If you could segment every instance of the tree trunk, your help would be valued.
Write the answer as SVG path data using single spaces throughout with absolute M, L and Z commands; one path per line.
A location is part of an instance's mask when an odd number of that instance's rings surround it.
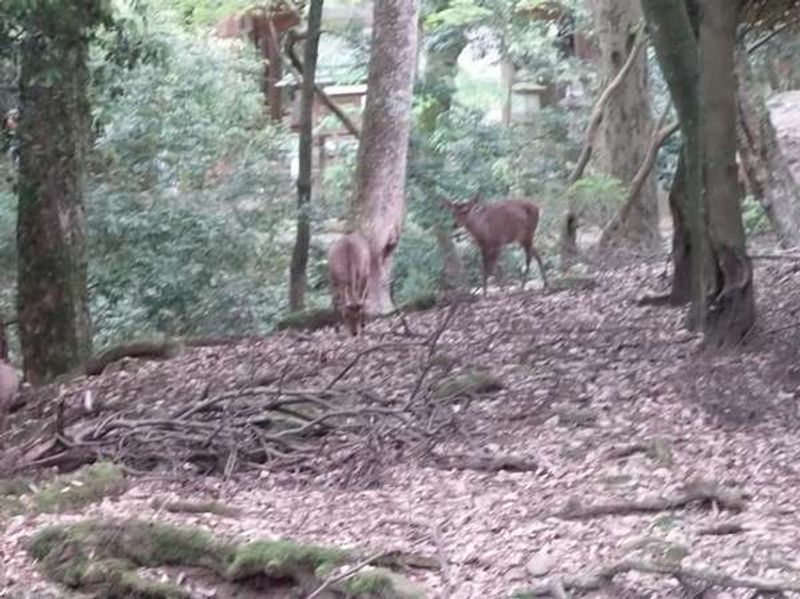
M 597 165 L 600 170 L 627 184 L 634 179 L 648 152 L 652 127 L 648 94 L 646 53 L 642 52 L 638 56 L 604 113 L 597 139 Z M 642 13 L 639 0 L 594 0 L 595 24 L 599 42 L 601 75 L 603 80 L 610 81 L 617 75 L 634 46 L 637 27 L 641 25 Z M 646 180 L 640 193 L 610 242 L 653 247 L 659 241 L 658 224 L 658 208 L 655 179 L 651 174 Z
M 308 257 L 310 241 L 310 220 L 309 207 L 311 199 L 312 180 L 313 132 L 313 109 L 315 90 L 315 78 L 323 0 L 311 0 L 309 12 L 304 54 L 302 87 L 301 92 L 299 146 L 299 169 L 297 181 L 297 224 L 296 239 L 290 266 L 289 297 L 290 309 L 296 311 L 303 309 L 305 301 Z
M 445 34 L 436 35 L 436 43 L 430 44 L 426 49 L 425 69 L 422 74 L 420 91 L 429 101 L 425 103 L 417 120 L 417 131 L 429 141 L 436 131 L 439 117 L 450 109 L 456 88 L 455 79 L 458 72 L 458 59 L 467 44 L 467 38 L 459 28 L 453 28 Z M 443 262 L 443 268 L 441 285 L 445 289 L 458 289 L 466 280 L 464 269 L 452 239 L 452 228 L 441 222 L 435 222 L 432 227 Z M 427 171 L 437 172 L 444 169 L 444 156 L 427 142 L 423 147 L 424 157 Z M 440 0 L 432 5 L 431 12 L 437 12 L 444 9 L 450 4 L 450 0 Z
M 369 66 L 367 98 L 359 147 L 354 210 L 356 227 L 370 242 L 373 262 L 368 289 L 367 311 L 372 314 L 385 313 L 393 309 L 390 289 L 393 255 L 399 241 L 405 213 L 405 177 L 411 119 L 411 106 L 416 56 L 418 0 L 383 0 L 374 4 L 372 46 Z
M 750 188 L 763 207 L 783 247 L 800 247 L 800 188 L 778 143 L 776 131 L 770 119 L 770 115 L 765 101 L 758 89 L 746 52 L 740 49 L 737 53 L 737 69 L 739 77 L 738 102 L 738 143 L 739 153 Z
M 685 211 L 686 204 L 685 193 L 685 156 L 682 150 L 678 160 L 668 199 L 673 223 L 672 257 L 673 263 L 673 271 L 671 291 L 669 297 L 669 303 L 674 306 L 684 305 L 691 300 L 691 252 L 690 238 L 687 227 Z
M 83 363 L 89 356 L 91 347 L 90 320 L 87 296 L 87 267 L 85 247 L 85 212 L 83 194 L 84 163 L 87 150 L 90 118 L 87 91 L 89 76 L 87 65 L 88 45 L 84 4 L 73 8 L 37 4 L 30 12 L 25 23 L 26 35 L 21 46 L 20 87 L 21 115 L 19 130 L 22 147 L 19 167 L 17 236 L 19 260 L 18 281 L 19 330 L 26 379 L 33 384 L 43 384 Z
M 755 306 L 751 263 L 746 251 L 740 204 L 741 189 L 738 182 L 736 160 L 737 137 L 735 124 L 737 116 L 735 59 L 736 33 L 741 5 L 738 0 L 705 0 L 700 27 L 701 84 L 703 103 L 703 123 L 702 128 L 708 235 L 714 270 L 711 282 L 713 286 L 707 309 L 706 342 L 712 346 L 732 346 L 738 344 L 755 323 Z
M 695 26 L 692 19 L 695 14 L 683 0 L 641 0 L 643 11 L 648 22 L 659 62 L 678 113 L 684 142 L 682 155 L 684 160 L 683 195 L 685 199 L 684 215 L 689 249 L 691 303 L 687 325 L 692 329 L 703 329 L 705 312 L 707 251 L 703 202 L 703 159 L 701 134 L 700 69 L 699 51 Z

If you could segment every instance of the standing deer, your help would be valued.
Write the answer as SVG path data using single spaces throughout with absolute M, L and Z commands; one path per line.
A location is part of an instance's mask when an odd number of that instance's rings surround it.
M 12 365 L 8 363 L 8 347 L 5 332 L 5 325 L 0 319 L 0 436 L 5 432 L 5 421 L 17 392 L 19 383 L 16 371 Z
M 481 250 L 483 265 L 483 294 L 486 295 L 488 278 L 493 273 L 504 246 L 518 242 L 526 252 L 526 265 L 523 282 L 523 288 L 528 276 L 531 258 L 536 258 L 545 289 L 547 285 L 545 270 L 540 256 L 533 244 L 533 237 L 539 221 L 539 207 L 531 201 L 519 199 L 509 199 L 486 205 L 478 205 L 482 195 L 478 193 L 468 202 L 459 204 L 446 200 L 442 200 L 446 207 L 450 209 L 457 224 L 467 229 Z
M 363 330 L 365 322 L 365 306 L 368 290 L 368 283 L 371 267 L 371 255 L 368 242 L 363 236 L 357 233 L 350 233 L 337 240 L 329 249 L 328 256 L 330 279 L 330 287 L 334 310 L 339 312 L 343 321 L 351 335 L 358 336 L 359 328 Z M 336 323 L 336 332 L 338 333 L 340 323 Z

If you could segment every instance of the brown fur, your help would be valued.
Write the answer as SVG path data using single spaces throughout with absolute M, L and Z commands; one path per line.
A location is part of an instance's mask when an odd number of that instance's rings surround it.
M 483 262 L 483 286 L 485 295 L 489 276 L 493 273 L 504 246 L 518 242 L 526 252 L 526 260 L 525 281 L 528 276 L 531 258 L 535 258 L 539 267 L 545 288 L 547 283 L 544 267 L 539 254 L 533 244 L 533 239 L 539 220 L 539 207 L 531 201 L 522 199 L 504 200 L 482 206 L 478 204 L 480 196 L 476 195 L 471 201 L 461 204 L 457 204 L 447 201 L 443 202 L 451 211 L 457 224 L 467 229 L 481 250 Z
M 371 266 L 371 256 L 368 242 L 363 236 L 357 233 L 352 233 L 343 236 L 334 243 L 329 250 L 328 256 L 330 279 L 330 287 L 334 309 L 340 312 L 341 318 L 351 335 L 358 336 L 359 328 L 363 330 L 365 322 L 365 306 L 368 290 L 368 282 Z M 338 333 L 338 323 L 336 327 Z

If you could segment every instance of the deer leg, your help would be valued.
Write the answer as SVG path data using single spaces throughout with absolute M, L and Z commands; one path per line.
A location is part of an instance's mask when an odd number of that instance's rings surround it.
M 533 249 L 532 244 L 532 240 L 526 240 L 521 244 L 525 252 L 526 260 L 525 265 L 525 269 L 523 275 L 522 286 L 523 290 L 529 277 L 530 264 L 532 256 Z
M 548 286 L 545 270 L 542 260 L 536 248 L 532 244 L 531 248 L 531 252 L 533 256 L 536 260 L 540 271 L 543 283 L 543 287 L 546 289 Z
M 486 296 L 489 276 L 494 273 L 499 255 L 499 250 L 492 248 L 482 252 L 483 260 L 483 294 Z

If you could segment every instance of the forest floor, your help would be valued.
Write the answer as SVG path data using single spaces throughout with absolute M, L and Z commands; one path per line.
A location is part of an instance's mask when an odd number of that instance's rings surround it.
M 501 599 L 559 576 L 585 575 L 626 557 L 659 562 L 683 557 L 681 564 L 781 581 L 800 579 L 800 514 L 796 505 L 800 478 L 800 262 L 788 259 L 756 260 L 759 324 L 738 350 L 720 354 L 704 353 L 698 337 L 684 330 L 682 309 L 639 306 L 636 300 L 646 292 L 666 287 L 663 261 L 596 270 L 594 288 L 550 292 L 515 288 L 451 308 L 447 307 L 369 324 L 367 336 L 351 340 L 328 329 L 308 333 L 288 332 L 231 346 L 191 348 L 170 361 L 141 363 L 134 369 L 83 379 L 61 388 L 61 395 L 79 402 L 87 390 L 160 413 L 181 396 L 195 396 L 200 385 L 227 390 L 237 378 L 263 370 L 292 374 L 292 387 L 321 389 L 339 376 L 336 386 L 369 388 L 378 394 L 408 393 L 431 358 L 430 345 L 409 345 L 438 331 L 436 363 L 447 364 L 446 374 L 486 371 L 501 381 L 502 389 L 453 399 L 452 435 L 436 438 L 439 453 L 504 455 L 539 464 L 533 471 L 482 471 L 435 461 L 430 455 L 386 449 L 386 456 L 363 477 L 344 482 L 330 473 L 237 473 L 228 478 L 196 475 L 180 466 L 131 479 L 127 492 L 84 508 L 80 514 L 23 514 L 6 519 L 0 543 L 0 597 L 42 597 L 46 586 L 25 548 L 25 539 L 44 525 L 92 516 L 138 518 L 203 526 L 223 536 L 241 539 L 282 537 L 325 544 L 410 550 L 435 557 L 443 568 L 408 572 L 430 597 Z M 752 597 L 754 591 L 704 587 L 691 579 L 631 572 L 615 576 L 612 586 L 580 596 L 617 598 Z M 170 513 L 153 506 L 153 497 L 218 501 L 239 511 L 236 515 Z M 719 500 L 682 503 L 679 496 L 699 481 Z M 607 515 L 578 514 L 579 509 L 619 501 Z M 631 501 L 678 497 L 666 507 L 633 505 Z M 360 353 L 356 367 L 343 370 Z M 738 493 L 741 503 L 723 498 Z

